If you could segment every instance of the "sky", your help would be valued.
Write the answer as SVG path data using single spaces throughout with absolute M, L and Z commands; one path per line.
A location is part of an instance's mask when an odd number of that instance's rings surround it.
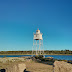
M 43 34 L 43 42 L 44 50 L 63 50 L 67 49 L 72 50 L 72 0 L 0 0 L 0 51 L 17 51 L 32 50 L 33 42 L 33 32 L 37 32 L 36 31 L 38 27 Z

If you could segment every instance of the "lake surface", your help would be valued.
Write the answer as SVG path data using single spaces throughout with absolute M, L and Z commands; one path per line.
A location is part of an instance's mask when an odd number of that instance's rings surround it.
M 53 57 L 55 59 L 68 60 L 72 60 L 72 55 L 45 55 L 45 57 Z M 20 57 L 29 56 L 33 56 L 31 55 L 0 55 L 0 57 Z

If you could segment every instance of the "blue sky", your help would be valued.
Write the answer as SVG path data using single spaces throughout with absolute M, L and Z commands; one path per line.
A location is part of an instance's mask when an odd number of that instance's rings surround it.
M 72 50 L 72 0 L 0 0 L 0 51 L 19 50 L 30 50 L 32 49 L 33 41 L 33 32 L 34 32 L 39 28 L 43 34 L 43 37 L 44 41 L 43 39 L 44 49 L 47 50 L 63 50 L 67 49 Z

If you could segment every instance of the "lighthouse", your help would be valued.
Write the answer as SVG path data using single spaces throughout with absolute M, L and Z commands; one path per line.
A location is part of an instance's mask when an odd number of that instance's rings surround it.
M 35 55 L 43 55 L 44 53 L 43 43 L 43 39 L 42 35 L 43 35 L 38 28 L 36 31 L 36 33 L 33 33 L 33 43 L 32 54 Z

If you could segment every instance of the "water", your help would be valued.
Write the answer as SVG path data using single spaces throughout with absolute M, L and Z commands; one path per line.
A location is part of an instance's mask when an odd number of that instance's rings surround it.
M 45 55 L 45 57 L 53 57 L 55 59 L 68 60 L 72 60 L 72 55 Z M 33 56 L 31 55 L 0 55 L 0 57 L 20 57 L 29 56 Z
M 31 55 L 0 55 L 0 57 L 22 57 L 29 56 L 33 56 Z
M 72 60 L 72 55 L 45 55 L 45 57 L 53 57 L 55 59 L 67 60 Z

